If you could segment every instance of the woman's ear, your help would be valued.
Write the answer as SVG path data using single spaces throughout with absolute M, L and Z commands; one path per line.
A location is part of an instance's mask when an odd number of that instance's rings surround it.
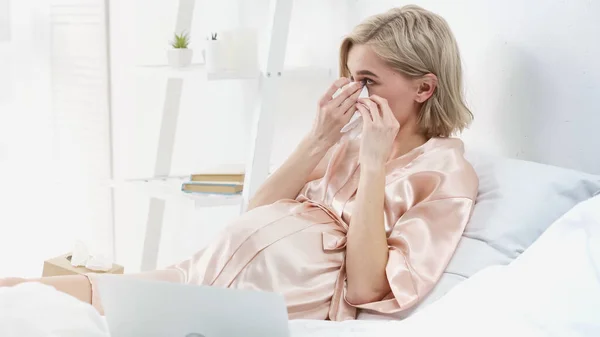
M 438 80 L 436 75 L 429 73 L 424 76 L 418 80 L 418 86 L 415 100 L 420 103 L 423 103 L 429 99 L 434 93 L 437 86 Z

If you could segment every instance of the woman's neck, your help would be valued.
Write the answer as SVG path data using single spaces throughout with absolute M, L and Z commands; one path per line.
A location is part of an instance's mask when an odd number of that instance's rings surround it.
M 390 159 L 394 159 L 399 157 L 411 151 L 417 147 L 422 145 L 429 140 L 414 128 L 407 127 L 403 128 L 401 127 L 394 141 L 390 157 Z

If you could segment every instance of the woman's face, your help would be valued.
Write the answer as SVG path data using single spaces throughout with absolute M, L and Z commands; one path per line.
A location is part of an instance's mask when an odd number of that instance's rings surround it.
M 355 45 L 351 47 L 348 55 L 347 66 L 354 81 L 365 81 L 370 95 L 377 95 L 387 100 L 392 111 L 402 127 L 410 123 L 416 123 L 419 104 L 416 100 L 419 87 L 418 82 L 402 75 L 388 65 L 367 45 Z

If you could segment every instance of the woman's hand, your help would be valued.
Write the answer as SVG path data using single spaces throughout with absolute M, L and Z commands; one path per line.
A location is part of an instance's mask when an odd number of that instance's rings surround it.
M 381 301 L 391 290 L 386 271 L 389 258 L 389 251 L 383 210 L 385 203 L 385 184 L 386 174 L 384 165 L 387 161 L 391 153 L 394 140 L 399 130 L 399 124 L 385 100 L 373 94 L 370 98 L 361 98 L 356 105 L 363 118 L 363 126 L 359 157 L 361 167 L 358 187 L 355 198 L 355 202 L 347 236 L 346 253 L 347 286 L 346 300 L 353 305 L 361 305 Z
M 362 167 L 372 165 L 378 168 L 382 167 L 387 161 L 391 153 L 393 142 L 399 130 L 399 123 L 393 114 L 386 100 L 376 95 L 373 95 L 368 98 L 361 98 L 356 105 L 357 109 L 361 113 L 363 121 L 363 127 L 359 158 Z
M 317 115 L 311 131 L 311 136 L 318 140 L 318 142 L 328 148 L 332 146 L 339 141 L 342 135 L 340 131 L 350 120 L 356 109 L 355 105 L 358 99 L 362 86 L 362 82 L 351 82 L 346 78 L 340 78 L 332 84 L 332 85 L 324 95 L 319 102 L 319 107 Z M 334 98 L 332 97 L 336 90 L 346 86 L 342 92 Z

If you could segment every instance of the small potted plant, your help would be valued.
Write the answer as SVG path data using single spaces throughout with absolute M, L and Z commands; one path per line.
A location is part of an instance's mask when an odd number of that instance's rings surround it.
M 168 62 L 170 66 L 179 68 L 180 67 L 185 67 L 191 64 L 193 54 L 193 50 L 189 49 L 188 48 L 190 40 L 188 33 L 183 32 L 179 34 L 175 33 L 174 38 L 171 42 L 172 49 L 168 49 Z

